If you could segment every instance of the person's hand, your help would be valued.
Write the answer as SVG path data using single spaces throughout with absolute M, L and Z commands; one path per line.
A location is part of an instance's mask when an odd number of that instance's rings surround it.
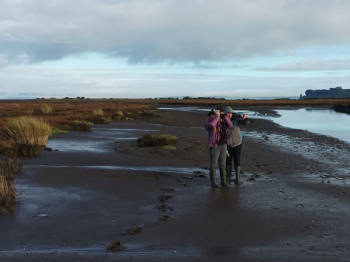
M 220 110 L 216 110 L 215 114 L 217 115 L 215 116 L 220 116 Z
M 243 118 L 246 119 L 248 118 L 247 114 L 243 114 Z

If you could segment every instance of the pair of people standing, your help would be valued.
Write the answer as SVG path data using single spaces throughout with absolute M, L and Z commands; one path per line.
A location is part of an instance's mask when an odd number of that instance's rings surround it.
M 216 181 L 216 167 L 219 162 L 221 185 L 224 186 L 230 186 L 230 182 L 234 181 L 236 185 L 241 185 L 240 176 L 240 159 L 242 147 L 242 134 L 239 127 L 240 124 L 248 124 L 247 114 L 242 116 L 234 113 L 231 107 L 227 106 L 224 109 L 220 108 L 212 109 L 208 114 L 208 118 L 206 122 L 205 127 L 208 132 L 208 144 L 210 159 L 210 165 L 209 170 L 212 187 L 219 187 Z M 233 159 L 236 176 L 235 180 L 231 180 L 232 164 Z

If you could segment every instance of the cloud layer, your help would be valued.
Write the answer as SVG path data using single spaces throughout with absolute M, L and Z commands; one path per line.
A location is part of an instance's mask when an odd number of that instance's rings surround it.
M 332 60 L 312 59 L 306 59 L 299 62 L 295 62 L 275 65 L 276 66 L 270 67 L 259 67 L 255 70 L 262 71 L 319 71 L 342 70 L 350 70 L 350 61 L 349 59 L 343 60 Z
M 273 54 L 278 51 L 288 51 L 307 46 L 326 46 L 350 43 L 350 17 L 347 12 L 350 8 L 350 1 L 346 0 L 286 0 L 282 1 L 278 0 L 190 0 L 186 1 L 168 0 L 77 0 L 73 1 L 21 0 L 0 0 L 0 66 L 16 63 L 33 63 L 60 59 L 66 56 L 88 52 L 96 52 L 103 53 L 112 57 L 125 58 L 131 63 L 157 63 L 162 62 L 177 63 L 190 62 L 194 63 L 231 60 L 238 58 Z

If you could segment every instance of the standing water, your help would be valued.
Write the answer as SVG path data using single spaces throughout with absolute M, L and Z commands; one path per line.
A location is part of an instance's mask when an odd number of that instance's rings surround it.
M 350 142 L 350 115 L 336 112 L 332 109 L 324 109 L 306 108 L 295 110 L 276 110 L 281 117 L 273 118 L 273 121 L 279 124 L 290 128 L 307 130 L 308 131 L 338 138 L 345 141 Z

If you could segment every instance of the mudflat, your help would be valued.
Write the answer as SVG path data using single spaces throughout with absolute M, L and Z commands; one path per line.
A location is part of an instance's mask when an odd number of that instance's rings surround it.
M 203 127 L 207 117 L 205 112 L 190 112 L 175 110 L 160 110 L 152 114 L 143 115 L 132 121 L 113 122 L 107 125 L 93 125 L 93 132 L 72 132 L 54 135 L 47 145 L 53 151 L 43 151 L 38 158 L 21 158 L 25 171 L 17 178 L 16 187 L 21 193 L 16 212 L 12 215 L 0 213 L 0 261 L 260 261 L 350 261 L 350 225 L 349 221 L 350 186 L 349 144 L 340 140 L 300 130 L 285 128 L 267 120 L 260 119 L 254 124 L 241 127 L 245 134 L 241 161 L 243 185 L 211 189 L 208 171 L 207 133 Z M 176 135 L 179 139 L 176 152 L 153 147 L 138 148 L 136 141 L 143 133 Z M 271 107 L 251 107 L 255 111 L 266 114 L 276 114 Z

